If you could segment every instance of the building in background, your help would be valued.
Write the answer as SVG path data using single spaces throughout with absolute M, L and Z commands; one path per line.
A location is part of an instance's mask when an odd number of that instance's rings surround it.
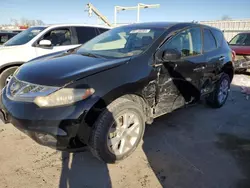
M 250 19 L 246 20 L 226 20 L 208 21 L 203 21 L 199 23 L 211 26 L 218 28 L 224 32 L 224 35 L 227 41 L 230 41 L 236 34 L 247 31 L 250 31 Z

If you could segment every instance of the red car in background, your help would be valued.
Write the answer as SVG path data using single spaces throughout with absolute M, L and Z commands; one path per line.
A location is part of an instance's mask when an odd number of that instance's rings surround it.
M 243 72 L 248 71 L 246 70 L 250 68 L 250 32 L 243 32 L 245 33 L 240 33 L 235 36 L 229 43 L 230 46 L 232 50 L 236 53 L 235 60 L 235 70 L 239 72 Z

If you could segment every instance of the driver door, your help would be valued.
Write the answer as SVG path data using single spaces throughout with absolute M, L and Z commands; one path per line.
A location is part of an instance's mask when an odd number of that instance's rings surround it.
M 182 106 L 195 100 L 199 99 L 200 95 L 200 91 L 203 80 L 203 76 L 206 65 L 206 59 L 202 52 L 202 42 L 201 27 L 194 27 L 181 31 L 177 34 L 171 39 L 166 42 L 160 49 L 162 52 L 167 49 L 175 49 L 181 54 L 181 58 L 177 60 L 169 62 L 161 62 L 162 65 L 159 67 L 158 90 L 157 99 L 157 103 L 155 111 L 159 115 L 170 112 Z
M 47 54 L 61 51 L 73 48 L 79 46 L 79 45 L 74 44 L 71 29 L 69 28 L 57 28 L 49 31 L 41 38 L 38 40 L 36 46 L 35 45 L 36 55 L 39 56 L 45 55 Z M 50 47 L 45 47 L 39 46 L 39 42 L 42 40 L 50 40 L 52 44 L 52 46 Z

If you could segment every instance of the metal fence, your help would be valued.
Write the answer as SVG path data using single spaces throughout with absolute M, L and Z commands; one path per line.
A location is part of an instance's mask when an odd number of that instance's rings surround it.
M 199 23 L 211 26 L 218 28 L 223 31 L 224 31 L 224 35 L 227 41 L 229 41 L 237 34 L 241 32 L 250 31 L 250 19 L 248 20 L 230 20 L 222 21 L 223 20 L 216 21 L 203 21 Z

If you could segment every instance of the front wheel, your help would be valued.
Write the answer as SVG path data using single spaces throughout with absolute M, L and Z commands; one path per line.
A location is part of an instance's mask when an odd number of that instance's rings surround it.
M 8 84 L 12 77 L 12 76 L 18 67 L 16 66 L 12 67 L 10 67 L 4 70 L 0 75 L 0 91 Z
M 222 107 L 225 103 L 228 97 L 229 92 L 230 88 L 230 79 L 228 75 L 224 73 L 221 77 L 219 81 L 216 85 L 214 90 L 206 100 L 207 100 L 207 104 L 211 106 L 211 107 L 218 108 Z
M 98 118 L 94 124 L 94 127 L 90 141 L 90 148 L 94 156 L 103 161 L 107 163 L 114 163 L 127 157 L 136 149 L 142 138 L 144 133 L 145 127 L 145 120 L 144 115 L 140 106 L 136 103 L 130 100 L 123 98 L 119 98 L 111 103 L 101 114 Z

